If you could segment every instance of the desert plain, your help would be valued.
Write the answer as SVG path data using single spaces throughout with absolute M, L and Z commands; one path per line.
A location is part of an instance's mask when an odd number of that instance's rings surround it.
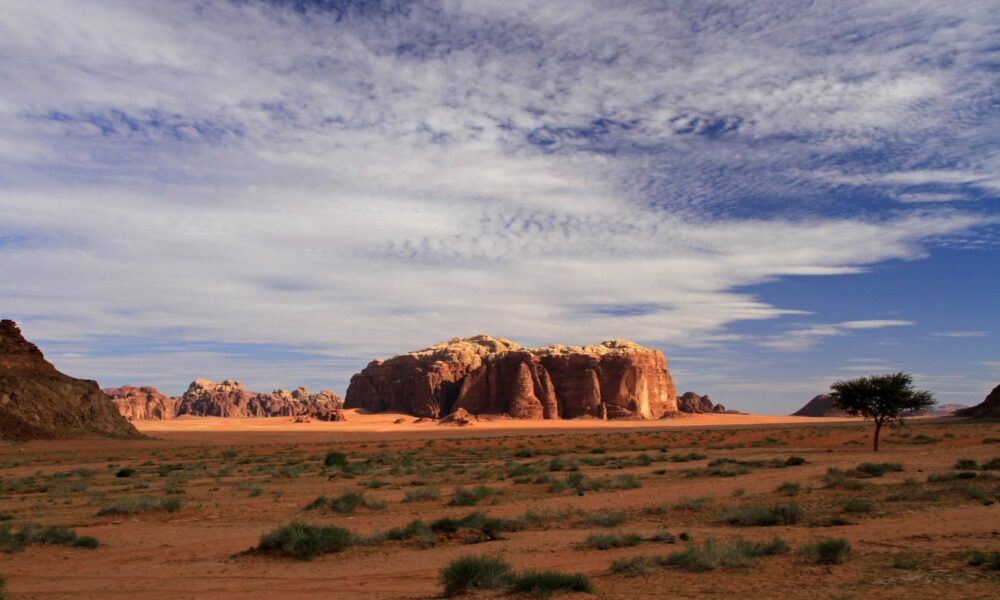
M 452 560 L 467 555 L 501 558 L 517 571 L 548 570 L 585 575 L 593 592 L 568 592 L 565 598 L 996 598 L 1000 574 L 990 559 L 1000 546 L 1000 423 L 950 418 L 916 418 L 884 432 L 881 451 L 871 451 L 872 426 L 859 420 L 704 414 L 657 421 L 548 421 L 480 420 L 470 427 L 417 422 L 410 416 L 349 410 L 348 421 L 296 423 L 291 419 L 233 419 L 195 418 L 134 422 L 147 440 L 70 439 L 0 444 L 0 516 L 10 528 L 29 523 L 66 527 L 97 542 L 83 545 L 31 544 L 0 556 L 10 598 L 433 598 L 442 596 L 441 570 Z M 292 522 L 344 528 L 352 534 L 342 548 L 310 557 L 258 548 L 262 536 Z M 482 597 L 536 597 L 499 588 L 476 593 Z

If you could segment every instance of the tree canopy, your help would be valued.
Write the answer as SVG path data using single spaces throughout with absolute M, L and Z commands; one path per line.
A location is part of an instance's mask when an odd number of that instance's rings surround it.
M 912 375 L 900 372 L 895 374 L 875 375 L 847 380 L 838 381 L 831 385 L 833 402 L 837 407 L 853 416 L 861 416 L 874 421 L 876 427 L 874 439 L 874 451 L 878 451 L 879 434 L 883 425 L 887 423 L 902 423 L 905 416 L 922 413 L 934 405 L 935 401 L 932 393 L 924 390 L 914 390 L 912 383 Z

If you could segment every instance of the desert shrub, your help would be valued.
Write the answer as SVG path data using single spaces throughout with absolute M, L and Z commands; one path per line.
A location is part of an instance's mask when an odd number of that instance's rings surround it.
M 386 502 L 368 496 L 362 493 L 356 492 L 347 492 L 339 496 L 329 499 L 322 495 L 318 497 L 305 506 L 305 510 L 328 510 L 343 514 L 352 514 L 357 508 L 362 507 L 372 510 L 380 510 L 385 508 Z
M 980 500 L 984 501 L 989 499 L 989 495 L 986 489 L 982 486 L 972 482 L 959 481 L 952 484 L 951 489 L 954 491 L 963 495 L 970 500 Z
M 403 503 L 408 503 L 424 501 L 438 499 L 440 496 L 440 491 L 438 487 L 434 486 L 424 486 L 408 491 L 404 494 Z
M 626 519 L 623 513 L 615 511 L 598 511 L 587 514 L 580 521 L 580 525 L 595 527 L 614 527 L 623 524 Z
M 805 458 L 798 456 L 790 456 L 785 462 L 785 466 L 799 466 L 808 462 Z
M 13 520 L 14 519 L 14 515 L 6 513 L 0 513 L 0 522 Z
M 671 455 L 669 460 L 672 462 L 688 462 L 706 459 L 709 457 L 705 454 L 697 453 L 691 452 L 693 453 L 681 454 L 677 454 Z
M 550 571 L 528 571 L 514 576 L 510 583 L 512 591 L 516 593 L 530 593 L 540 596 L 546 596 L 558 593 L 579 592 L 593 594 L 593 588 L 589 580 L 585 575 L 572 573 L 564 573 L 548 570 Z
M 957 470 L 976 470 L 978 467 L 978 462 L 972 459 L 958 459 L 955 464 L 953 468 Z
M 520 519 L 508 519 L 489 516 L 485 513 L 476 511 L 461 518 L 445 517 L 433 521 L 430 525 L 432 531 L 440 533 L 454 533 L 462 529 L 474 529 L 479 530 L 489 538 L 495 538 L 498 533 L 523 529 L 524 521 Z
M 1000 457 L 996 457 L 981 465 L 982 470 L 1000 470 Z
M 495 494 L 495 490 L 489 487 L 482 485 L 471 488 L 466 488 L 462 486 L 458 486 L 454 488 L 452 497 L 448 504 L 454 506 L 473 506 Z
M 638 545 L 642 539 L 640 535 L 635 533 L 611 532 L 613 533 L 595 533 L 588 536 L 584 543 L 584 548 L 604 550 L 614 548 L 631 547 Z
M 138 471 L 133 468 L 127 467 L 118 470 L 114 475 L 118 478 L 128 478 L 137 475 Z
M 349 463 L 347 454 L 338 451 L 332 450 L 324 456 L 324 466 L 329 467 L 341 467 L 339 468 L 347 467 Z
M 48 526 L 36 524 L 26 524 L 15 530 L 8 525 L 0 526 L 0 551 L 7 553 L 13 553 L 18 552 L 31 545 L 59 545 L 92 549 L 99 546 L 98 540 L 90 536 L 78 536 L 75 531 L 61 526 Z
M 724 521 L 732 525 L 745 526 L 765 526 L 786 525 L 798 523 L 804 514 L 800 506 L 794 503 L 767 507 L 753 505 L 743 506 L 731 511 L 725 515 Z
M 904 553 L 896 555 L 893 559 L 892 567 L 896 569 L 909 570 L 914 570 L 920 567 L 916 558 L 910 554 Z
M 892 494 L 887 497 L 887 501 L 924 501 L 935 500 L 939 497 L 937 493 L 922 486 L 914 479 L 908 479 L 897 493 Z
M 143 513 L 158 512 L 175 512 L 180 509 L 182 502 L 177 498 L 156 498 L 148 496 L 142 496 L 138 497 L 128 498 L 119 500 L 113 504 L 98 511 L 98 516 L 115 515 L 131 515 Z
M 829 488 L 842 488 L 850 490 L 860 490 L 867 486 L 865 483 L 854 478 L 852 472 L 848 472 L 835 468 L 829 468 L 823 478 L 825 486 Z
M 854 470 L 859 477 L 880 477 L 886 473 L 891 472 L 902 472 L 904 469 L 902 464 L 898 463 L 870 463 L 866 462 L 857 466 Z
M 699 496 L 701 497 L 689 498 L 682 498 L 672 506 L 675 511 L 698 512 L 705 508 L 706 504 L 712 499 L 708 496 Z
M 780 493 L 787 496 L 795 496 L 799 494 L 801 490 L 801 484 L 795 482 L 791 482 L 787 481 L 784 482 L 776 488 L 776 492 Z
M 868 500 L 860 498 L 852 498 L 845 503 L 843 511 L 849 513 L 869 513 L 874 511 L 874 505 Z
M 841 564 L 847 559 L 851 552 L 851 547 L 848 541 L 842 538 L 822 540 L 812 543 L 803 548 L 803 554 L 815 562 L 822 564 Z
M 612 562 L 609 568 L 611 573 L 632 576 L 646 575 L 653 571 L 657 563 L 655 559 L 644 556 L 636 556 L 634 557 L 617 559 Z
M 972 566 L 981 566 L 988 570 L 1000 570 L 1000 552 L 995 551 L 991 552 L 974 551 L 969 554 L 968 564 Z
M 674 566 L 693 571 L 702 571 L 711 570 L 718 567 L 747 567 L 758 557 L 771 556 L 788 553 L 791 549 L 785 541 L 777 536 L 766 542 L 753 542 L 745 540 L 739 540 L 729 543 L 719 543 L 711 539 L 706 540 L 701 546 L 690 544 L 684 550 L 670 554 L 664 560 L 664 564 Z
M 512 571 L 510 565 L 501 558 L 486 556 L 464 556 L 452 560 L 441 572 L 441 581 L 444 587 L 444 595 L 451 596 L 477 590 L 493 590 L 505 588 L 512 579 Z
M 341 527 L 312 525 L 296 522 L 292 522 L 261 536 L 259 543 L 256 550 L 263 553 L 276 554 L 302 560 L 309 560 L 320 554 L 341 552 L 355 544 L 357 540 L 356 536 L 350 531 Z

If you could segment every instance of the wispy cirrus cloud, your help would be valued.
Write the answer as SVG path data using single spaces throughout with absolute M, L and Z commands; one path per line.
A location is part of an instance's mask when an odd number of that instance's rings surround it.
M 0 301 L 36 338 L 80 340 L 83 357 L 71 358 L 82 373 L 115 378 L 113 363 L 99 356 L 104 335 L 123 335 L 197 343 L 277 344 L 361 360 L 484 330 L 531 343 L 586 342 L 613 337 L 696 348 L 747 341 L 727 330 L 732 324 L 802 314 L 802 309 L 740 290 L 789 277 L 857 274 L 887 260 L 917 260 L 946 235 L 975 239 L 981 226 L 997 222 L 988 200 L 996 190 L 995 116 L 986 108 L 996 82 L 991 3 L 840 3 L 828 6 L 760 2 L 740 7 L 697 7 L 595 2 L 551 3 L 104 2 L 8 2 L 0 17 L 0 228 Z M 849 321 L 774 334 L 761 343 L 775 349 L 810 348 L 824 339 L 906 321 Z M 247 356 L 223 351 L 196 355 L 207 369 L 237 375 Z M 296 370 L 283 362 L 272 374 L 284 386 Z M 156 368 L 152 359 L 128 370 L 130 380 Z M 346 378 L 337 367 L 330 377 L 341 388 Z

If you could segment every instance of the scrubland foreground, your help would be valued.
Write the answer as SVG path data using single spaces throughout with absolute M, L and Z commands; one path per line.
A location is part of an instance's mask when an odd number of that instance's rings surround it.
M 859 424 L 709 429 L 651 428 L 542 435 L 445 429 L 430 434 L 356 433 L 348 442 L 328 432 L 305 432 L 279 437 L 219 432 L 172 432 L 157 440 L 39 442 L 0 446 L 0 570 L 8 598 L 428 598 L 471 593 L 487 597 L 532 597 L 559 594 L 569 598 L 996 598 L 1000 583 L 1000 424 L 946 421 L 890 429 L 878 454 L 870 452 L 870 427 Z

